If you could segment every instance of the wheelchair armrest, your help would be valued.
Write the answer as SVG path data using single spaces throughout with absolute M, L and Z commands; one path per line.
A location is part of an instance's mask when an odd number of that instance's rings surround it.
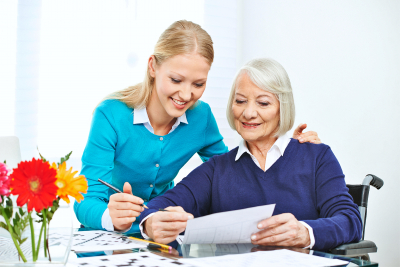
M 365 254 L 370 253 L 377 252 L 377 248 L 374 242 L 366 240 L 362 240 L 357 243 L 351 243 L 342 245 L 330 250 L 330 253 L 338 255 L 349 256 L 356 256 Z

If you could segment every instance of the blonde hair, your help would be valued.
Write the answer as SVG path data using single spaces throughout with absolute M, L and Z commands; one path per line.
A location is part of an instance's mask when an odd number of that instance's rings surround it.
M 166 60 L 177 55 L 191 53 L 197 53 L 205 58 L 211 66 L 214 58 L 213 42 L 209 34 L 197 24 L 185 20 L 181 20 L 175 22 L 164 31 L 159 38 L 156 44 L 153 55 L 157 65 L 161 65 Z M 116 99 L 122 101 L 129 107 L 139 109 L 146 107 L 148 105 L 152 91 L 154 82 L 154 78 L 150 74 L 148 65 L 145 77 L 143 82 L 119 91 L 113 93 L 107 96 L 103 101 L 109 99 Z
M 280 105 L 280 119 L 277 131 L 274 136 L 282 136 L 293 127 L 295 116 L 295 107 L 291 84 L 287 73 L 283 67 L 275 60 L 266 58 L 258 58 L 250 61 L 239 70 L 232 85 L 226 112 L 229 125 L 232 129 L 236 130 L 234 122 L 234 117 L 232 109 L 232 105 L 235 97 L 236 89 L 236 85 L 239 75 L 246 74 L 256 86 L 275 95 L 279 101 Z

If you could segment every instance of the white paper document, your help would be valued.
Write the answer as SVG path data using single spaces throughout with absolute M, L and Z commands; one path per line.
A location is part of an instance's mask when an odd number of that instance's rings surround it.
M 80 231 L 73 234 L 73 241 L 71 250 L 82 252 L 100 251 L 111 250 L 119 250 L 137 248 L 144 248 L 147 244 L 143 242 L 137 241 L 130 239 L 123 235 L 111 232 L 103 231 Z
M 251 243 L 250 235 L 261 230 L 257 228 L 258 223 L 263 220 L 271 217 L 275 208 L 275 204 L 261 206 L 238 210 L 218 213 L 196 218 L 188 221 L 183 242 L 183 244 L 207 244 L 230 243 Z
M 190 264 L 201 267 L 203 266 L 214 267 L 241 267 L 245 266 L 258 267 L 262 267 L 266 266 L 271 267 L 280 267 L 284 266 L 289 267 L 312 267 L 335 266 L 347 265 L 348 262 L 336 259 L 325 258 L 287 250 L 266 251 L 222 256 L 202 258 L 180 259 L 179 261 L 183 263 Z
M 197 265 L 193 265 L 190 263 L 184 263 L 177 260 L 159 256 L 152 253 L 146 252 L 141 253 L 134 253 L 114 255 L 106 256 L 90 257 L 73 259 L 68 261 L 67 267 L 77 267 L 75 266 L 84 267 L 114 267 L 129 266 L 152 267 L 160 266 L 167 267 L 175 267 L 179 266 L 186 267 L 197 267 Z

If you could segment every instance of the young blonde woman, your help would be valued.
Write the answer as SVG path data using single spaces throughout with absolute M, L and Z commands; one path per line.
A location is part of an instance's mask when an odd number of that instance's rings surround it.
M 214 155 L 224 154 L 229 151 L 224 143 L 209 105 L 199 100 L 205 89 L 208 75 L 214 56 L 213 44 L 210 36 L 197 24 L 186 21 L 176 21 L 160 37 L 149 60 L 146 74 L 143 82 L 110 95 L 95 109 L 88 141 L 82 157 L 82 172 L 88 180 L 89 188 L 84 200 L 73 206 L 78 219 L 84 227 L 132 233 L 139 232 L 137 218 L 143 210 L 142 204 L 165 192 L 174 186 L 173 180 L 185 163 L 197 152 L 204 162 Z M 301 133 L 307 125 L 301 125 L 295 131 L 294 137 L 301 142 L 321 142 L 315 132 Z M 99 178 L 121 189 L 125 193 L 117 193 L 97 181 Z

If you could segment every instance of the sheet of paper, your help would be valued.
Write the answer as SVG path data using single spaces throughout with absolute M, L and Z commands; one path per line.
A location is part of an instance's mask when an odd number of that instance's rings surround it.
M 247 253 L 251 252 L 253 247 L 258 247 L 250 243 L 238 243 L 236 244 L 193 244 L 191 245 L 185 244 L 181 246 L 182 254 L 183 258 L 198 257 L 210 257 L 210 255 L 218 256 L 236 254 Z
M 231 255 L 203 258 L 192 258 L 180 259 L 180 262 L 198 266 L 221 267 L 241 267 L 245 266 L 260 267 L 268 266 L 269 267 L 280 267 L 284 266 L 289 267 L 313 267 L 332 266 L 347 265 L 348 262 L 340 260 L 320 257 L 293 251 L 285 250 L 276 250 L 274 251 L 266 251 Z
M 190 263 L 184 263 L 177 260 L 163 257 L 147 252 L 141 253 L 134 253 L 104 256 L 95 257 L 79 258 L 68 261 L 67 267 L 103 267 L 126 266 L 130 266 L 153 267 L 157 266 L 174 267 L 178 266 L 187 267 L 198 267 Z
M 82 231 L 74 233 L 73 237 L 73 241 L 71 250 L 82 252 L 100 251 L 111 250 L 117 250 L 137 248 L 143 248 L 147 246 L 146 243 L 129 239 L 125 236 L 116 233 L 104 231 Z
M 254 233 L 258 232 L 257 223 L 272 216 L 275 207 L 275 203 L 270 205 L 266 205 L 244 209 L 213 214 L 193 219 L 188 221 L 183 242 L 183 244 L 206 244 L 229 243 L 251 243 L 250 236 Z
M 183 243 L 184 235 L 178 235 L 178 238 L 177 236 L 176 241 L 179 242 L 177 243 L 181 245 Z

